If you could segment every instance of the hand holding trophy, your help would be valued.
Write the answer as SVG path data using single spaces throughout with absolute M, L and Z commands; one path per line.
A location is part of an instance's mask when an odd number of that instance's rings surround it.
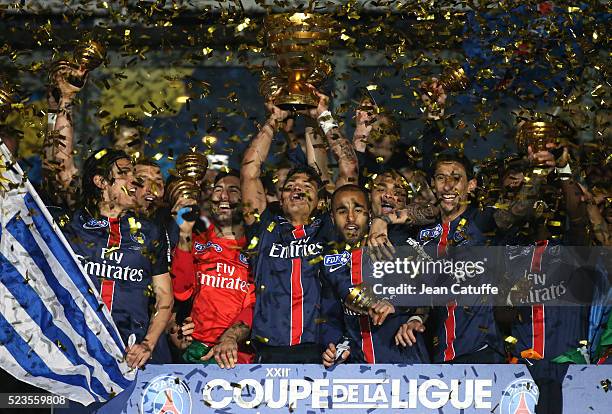
M 443 70 L 440 78 L 433 77 L 428 81 L 422 82 L 420 86 L 421 92 L 421 97 L 427 109 L 427 116 L 432 119 L 440 119 L 444 114 L 447 96 L 448 92 L 458 92 L 467 88 L 469 81 L 464 69 L 458 65 L 447 65 Z
M 562 168 L 568 163 L 569 155 L 566 145 L 571 133 L 570 127 L 557 120 L 549 120 L 539 117 L 520 122 L 518 128 L 516 136 L 516 145 L 520 153 L 527 154 L 532 165 L 537 169 L 545 169 L 557 166 Z
M 182 207 L 190 207 L 190 211 L 184 214 L 183 218 L 188 221 L 194 221 L 199 211 L 197 206 L 200 200 L 201 188 L 208 166 L 208 161 L 205 155 L 193 149 L 177 158 L 174 179 L 168 185 L 166 192 L 170 205 L 176 208 L 180 205 Z
M 73 97 L 85 84 L 87 74 L 102 64 L 106 58 L 106 49 L 102 43 L 89 39 L 78 44 L 74 52 L 71 60 L 59 60 L 53 63 L 50 74 L 51 82 L 54 86 L 52 93 L 55 101 L 59 102 L 60 98 L 69 99 Z

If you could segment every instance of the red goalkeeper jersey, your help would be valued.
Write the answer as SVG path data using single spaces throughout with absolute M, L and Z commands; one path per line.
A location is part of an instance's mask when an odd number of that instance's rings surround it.
M 242 250 L 246 242 L 246 237 L 236 240 L 217 237 L 212 224 L 206 232 L 194 236 L 191 252 L 184 251 L 176 247 L 172 262 L 173 286 L 175 299 L 184 301 L 194 296 L 191 316 L 195 325 L 193 338 L 210 346 L 216 344 L 222 333 L 236 322 L 241 321 L 251 326 L 252 310 L 255 300 L 254 287 L 247 259 Z

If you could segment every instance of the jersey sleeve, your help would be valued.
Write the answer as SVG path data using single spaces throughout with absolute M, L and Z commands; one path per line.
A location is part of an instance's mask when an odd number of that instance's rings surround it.
M 237 316 L 234 320 L 231 325 L 241 322 L 252 328 L 253 317 L 255 304 L 255 287 L 254 283 L 251 283 L 249 290 L 243 301 L 243 307 L 241 312 Z
M 174 296 L 177 300 L 182 301 L 189 299 L 195 290 L 195 275 L 194 262 L 192 252 L 184 251 L 177 247 L 174 252 L 171 271 Z
M 321 309 L 320 313 L 321 317 L 321 323 L 319 332 L 320 336 L 320 343 L 326 346 L 330 343 L 338 344 L 345 333 L 346 328 L 344 322 L 344 315 L 341 300 L 331 287 L 329 285 L 327 281 L 323 280 L 322 282 L 321 305 Z
M 244 298 L 242 306 L 242 309 L 244 309 L 255 304 L 256 297 L 255 294 L 255 286 L 254 282 L 251 277 L 249 279 L 250 285 L 247 293 Z
M 488 234 L 493 233 L 497 231 L 497 226 L 495 220 L 495 215 L 496 209 L 492 207 L 486 207 L 482 210 L 479 210 L 474 216 L 474 220 L 477 227 L 482 233 Z
M 155 225 L 155 229 L 152 233 L 156 234 L 151 243 L 150 249 L 151 273 L 152 276 L 168 273 L 169 269 L 168 256 L 168 239 L 165 231 L 160 231 L 159 227 Z

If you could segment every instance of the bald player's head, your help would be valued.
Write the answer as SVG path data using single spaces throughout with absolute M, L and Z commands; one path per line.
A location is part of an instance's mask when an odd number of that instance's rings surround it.
M 333 220 L 338 232 L 347 243 L 354 245 L 363 239 L 369 230 L 370 206 L 368 196 L 364 189 L 354 184 L 348 184 L 336 189 L 332 197 L 331 207 Z

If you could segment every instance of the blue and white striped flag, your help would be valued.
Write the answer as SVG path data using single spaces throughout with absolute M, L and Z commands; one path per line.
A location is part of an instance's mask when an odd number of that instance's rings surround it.
M 135 375 L 123 360 L 125 347 L 107 309 L 103 304 L 96 289 L 84 272 L 67 241 L 54 222 L 30 183 L 25 179 L 19 166 L 11 162 L 7 147 L 0 140 L 0 366 L 18 379 L 85 405 L 98 401 L 105 401 L 129 386 Z

